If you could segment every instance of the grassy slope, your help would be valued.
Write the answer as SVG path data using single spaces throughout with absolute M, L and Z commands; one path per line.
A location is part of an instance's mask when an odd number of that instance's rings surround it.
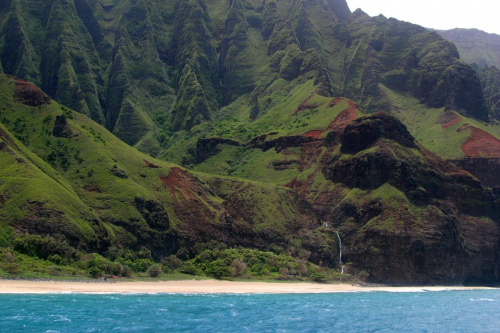
M 401 120 L 408 128 L 410 132 L 422 145 L 442 158 L 447 159 L 458 159 L 465 156 L 461 149 L 462 144 L 470 137 L 470 130 L 459 130 L 467 124 L 487 132 L 498 139 L 500 139 L 500 126 L 486 123 L 455 113 L 461 120 L 449 127 L 444 128 L 439 121 L 440 116 L 445 112 L 444 108 L 438 109 L 428 108 L 419 103 L 416 99 L 401 93 L 396 93 L 381 84 L 382 90 L 393 106 L 393 114 Z
M 18 142 L 18 148 L 9 148 L 15 155 L 2 152 L 2 165 L 9 166 L 1 176 L 3 189 L 16 188 L 14 178 L 20 178 L 19 162 L 11 163 L 18 156 L 29 156 L 30 164 L 22 164 L 25 179 L 21 185 L 33 192 L 23 192 L 15 202 L 6 197 L 7 203 L 1 210 L 5 224 L 16 224 L 23 215 L 23 204 L 43 194 L 39 200 L 46 201 L 46 205 L 57 207 L 70 225 L 83 225 L 82 229 L 88 231 L 89 222 L 94 219 L 105 229 L 110 241 L 122 246 L 125 239 L 131 236 L 126 229 L 138 224 L 143 231 L 153 233 L 134 203 L 136 198 L 153 201 L 166 210 L 170 219 L 170 231 L 188 232 L 197 222 L 202 229 L 204 223 L 219 225 L 219 217 L 224 211 L 220 205 L 229 197 L 250 203 L 246 210 L 235 213 L 234 218 L 243 223 L 255 223 L 251 229 L 258 233 L 265 229 L 282 229 L 291 219 L 304 217 L 296 210 L 282 209 L 281 205 L 291 205 L 294 199 L 293 192 L 287 189 L 265 184 L 215 176 L 203 173 L 189 172 L 187 177 L 194 181 L 193 185 L 165 187 L 159 177 L 168 177 L 176 165 L 152 158 L 130 147 L 84 115 L 70 111 L 54 102 L 36 108 L 12 102 L 12 95 L 15 82 L 2 74 L 0 82 L 0 102 L 2 106 L 1 119 L 7 128 L 16 130 L 15 135 L 23 138 L 24 143 Z M 72 132 L 71 138 L 57 138 L 52 135 L 55 117 L 64 113 L 68 116 L 67 122 Z M 183 210 L 183 204 L 191 204 L 191 200 L 197 203 L 188 217 L 179 215 L 179 210 Z M 37 183 L 26 187 L 30 179 L 36 179 Z M 153 164 L 156 168 L 147 167 L 145 160 Z M 39 158 L 52 161 L 51 165 Z M 56 158 L 50 160 L 53 151 Z M 289 216 L 290 211 L 297 216 Z M 20 210 L 13 214 L 12 209 Z

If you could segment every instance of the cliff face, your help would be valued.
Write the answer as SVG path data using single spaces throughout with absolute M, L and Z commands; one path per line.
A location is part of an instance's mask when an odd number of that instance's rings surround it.
M 484 282 L 498 274 L 498 223 L 499 211 L 492 193 L 484 190 L 478 181 L 460 169 L 444 162 L 414 142 L 404 126 L 386 114 L 377 114 L 356 120 L 346 127 L 340 141 L 340 152 L 333 153 L 326 161 L 323 170 L 325 177 L 335 183 L 342 183 L 350 192 L 332 211 L 332 222 L 345 237 L 350 246 L 345 258 L 355 262 L 372 275 L 375 281 L 389 281 L 396 283 L 434 284 L 442 281 L 449 283 L 463 282 L 468 283 Z M 485 211 L 498 222 L 484 222 L 480 217 Z
M 467 171 L 479 179 L 483 185 L 493 188 L 496 187 L 500 187 L 500 175 L 497 171 L 500 166 L 500 158 L 482 158 L 470 158 L 455 160 L 450 160 L 450 162 Z
M 490 111 L 490 115 L 492 119 L 500 120 L 500 71 L 497 67 L 493 66 L 489 67 L 485 66 L 480 68 L 477 68 L 477 72 L 483 89 L 487 105 Z

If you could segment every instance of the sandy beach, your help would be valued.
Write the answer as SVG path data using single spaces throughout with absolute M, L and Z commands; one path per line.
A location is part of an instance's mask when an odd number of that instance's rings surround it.
M 166 281 L 154 282 L 90 282 L 44 281 L 28 281 L 0 280 L 0 294 L 27 293 L 35 294 L 52 293 L 169 293 L 192 294 L 219 293 L 320 293 L 379 291 L 400 292 L 434 291 L 455 290 L 490 289 L 486 287 L 463 287 L 459 286 L 427 287 L 367 287 L 348 284 L 289 283 L 245 282 L 240 282 L 209 280 Z

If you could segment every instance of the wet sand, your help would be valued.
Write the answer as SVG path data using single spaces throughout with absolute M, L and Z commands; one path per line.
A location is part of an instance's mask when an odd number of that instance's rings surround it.
M 370 287 L 347 284 L 292 283 L 243 282 L 208 280 L 162 281 L 156 282 L 88 282 L 44 281 L 0 280 L 0 294 L 8 294 L 27 293 L 32 294 L 55 293 L 144 293 L 168 293 L 191 294 L 224 293 L 241 293 L 245 294 L 260 293 L 325 293 L 348 292 L 370 292 L 374 291 L 405 292 L 486 289 L 491 289 L 486 287 L 463 287 L 459 286 L 427 287 Z

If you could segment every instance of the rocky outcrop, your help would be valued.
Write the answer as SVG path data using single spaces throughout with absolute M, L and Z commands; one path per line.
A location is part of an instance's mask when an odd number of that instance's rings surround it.
M 495 66 L 490 67 L 486 66 L 481 68 L 477 68 L 477 72 L 479 76 L 484 93 L 487 105 L 490 111 L 490 117 L 500 122 L 500 70 Z
M 50 98 L 44 93 L 39 89 L 32 84 L 18 79 L 16 79 L 15 83 L 15 87 L 13 97 L 16 102 L 24 104 L 33 107 L 37 107 L 46 104 L 50 103 Z
M 56 137 L 68 138 L 72 136 L 72 132 L 68 124 L 67 123 L 66 116 L 64 115 L 59 115 L 61 116 L 56 116 L 56 118 L 54 126 L 52 131 L 52 135 Z
M 204 139 L 199 139 L 196 145 L 195 163 L 199 164 L 213 156 L 215 156 L 223 150 L 218 145 L 224 144 L 234 146 L 241 146 L 240 142 L 234 140 L 221 138 L 202 138 Z
M 500 173 L 497 171 L 500 170 L 500 158 L 467 158 L 463 159 L 449 160 L 450 162 L 467 171 L 473 175 L 480 180 L 483 185 L 490 187 L 500 187 Z
M 282 136 L 275 139 L 267 139 L 268 135 L 266 134 L 252 139 L 247 145 L 252 148 L 258 148 L 264 151 L 274 148 L 278 152 L 291 147 L 298 147 L 306 143 L 316 142 L 320 142 L 324 141 L 313 136 L 299 135 L 301 136 Z M 268 134 L 273 136 L 273 133 Z
M 493 193 L 464 171 L 443 161 L 417 144 L 402 124 L 393 117 L 384 112 L 353 120 L 340 135 L 336 130 L 337 140 L 328 140 L 328 151 L 322 159 L 323 167 L 321 171 L 334 187 L 323 187 L 322 192 L 315 192 L 311 203 L 320 217 L 341 234 L 344 249 L 344 261 L 354 269 L 367 271 L 370 281 L 398 284 L 414 284 L 493 283 L 499 279 L 499 234 L 500 210 Z M 287 185 L 309 198 L 314 174 L 306 181 L 295 181 Z
M 342 135 L 341 144 L 342 144 L 341 149 L 343 153 L 354 154 L 369 147 L 378 140 L 382 139 L 386 139 L 394 141 L 407 148 L 416 148 L 413 138 L 403 124 L 395 118 L 384 112 L 380 112 L 368 117 L 359 118 L 351 122 L 345 129 Z

